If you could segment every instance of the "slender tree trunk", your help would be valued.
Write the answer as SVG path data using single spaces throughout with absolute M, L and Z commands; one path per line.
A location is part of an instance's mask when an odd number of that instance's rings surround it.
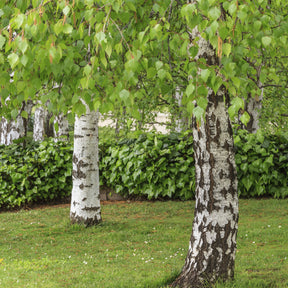
M 59 141 L 69 141 L 69 124 L 67 119 L 62 113 L 56 116 L 55 115 L 54 124 L 54 138 L 56 142 Z M 58 127 L 58 129 L 55 128 L 55 125 L 59 126 Z
M 46 115 L 44 108 L 41 106 L 40 106 L 36 108 L 34 115 L 33 135 L 34 142 L 35 141 L 42 141 L 44 140 L 45 132 L 45 113 Z
M 263 89 L 262 87 L 262 92 L 260 96 L 253 97 L 249 97 L 247 101 L 245 101 L 245 111 L 249 114 L 250 118 L 249 122 L 248 123 L 246 127 L 240 120 L 241 114 L 239 118 L 239 122 L 241 123 L 241 129 L 246 129 L 249 133 L 253 133 L 255 134 L 260 127 L 260 123 L 259 125 L 260 119 L 260 112 L 262 107 L 263 93 Z
M 0 144 L 3 145 L 8 145 L 6 144 L 7 142 L 7 129 L 8 123 L 7 118 L 6 120 L 3 116 L 1 119 L 0 126 Z
M 186 125 L 185 120 L 185 119 L 182 114 L 183 114 L 181 110 L 182 104 L 183 93 L 181 92 L 179 87 L 176 87 L 175 95 L 175 99 L 177 104 L 176 114 L 177 112 L 175 119 L 175 132 L 181 133 L 185 128 Z
M 171 287 L 190 288 L 211 287 L 213 283 L 219 279 L 226 280 L 233 278 L 234 274 L 234 267 L 236 251 L 236 239 L 238 227 L 238 208 L 237 177 L 232 129 L 225 102 L 229 99 L 225 86 L 221 86 L 215 94 L 209 87 L 208 98 L 208 105 L 206 109 L 205 118 L 202 123 L 198 123 L 193 118 L 193 129 L 194 151 L 196 174 L 196 200 L 194 218 L 191 237 L 188 251 L 185 263 L 181 273 Z M 189 32 L 191 40 L 196 39 L 199 47 L 195 60 L 202 58 L 206 58 L 206 64 L 213 66 L 218 65 L 219 61 L 215 51 L 207 40 L 203 39 L 196 26 L 193 31 Z
M 31 118 L 31 115 L 32 109 L 34 105 L 32 100 L 28 100 L 25 104 L 24 110 L 26 111 L 28 116 L 26 120 L 24 117 L 23 121 L 24 119 L 25 134 L 26 136 L 29 128 L 29 122 Z
M 73 179 L 73 184 L 71 204 L 70 217 L 71 223 L 83 224 L 87 226 L 95 225 L 101 222 L 100 200 L 99 185 L 99 172 L 98 149 L 98 126 L 99 112 L 90 112 L 87 107 L 86 114 L 78 118 L 76 115 L 74 131 L 74 143 L 73 166 L 73 171 L 72 175 Z
M 24 119 L 21 115 L 21 113 L 24 109 L 25 107 L 25 103 L 23 102 L 22 106 L 16 119 L 16 120 L 7 121 L 4 117 L 2 117 L 0 131 L 1 129 L 0 142 L 2 144 L 7 145 L 11 145 L 13 142 L 13 140 L 16 140 L 26 136 L 26 128 Z

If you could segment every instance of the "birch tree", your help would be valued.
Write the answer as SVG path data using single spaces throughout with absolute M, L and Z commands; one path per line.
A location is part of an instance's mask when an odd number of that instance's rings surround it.
M 89 111 L 88 105 L 85 115 L 76 116 L 74 130 L 74 141 L 73 164 L 73 170 L 72 174 L 73 178 L 73 184 L 70 214 L 71 223 L 83 224 L 87 226 L 95 225 L 101 222 L 100 196 L 99 185 L 99 169 L 98 146 L 98 126 L 99 112 Z
M 232 130 L 228 115 L 233 119 L 238 115 L 239 109 L 244 109 L 243 95 L 261 95 L 261 89 L 253 80 L 257 73 L 251 64 L 258 66 L 263 62 L 258 51 L 265 51 L 273 56 L 278 53 L 287 54 L 287 2 L 280 0 L 271 4 L 268 0 L 250 1 L 223 1 L 193 0 L 186 4 L 179 1 L 168 0 L 96 1 L 48 1 L 34 0 L 30 8 L 30 1 L 14 1 L 7 10 L 0 7 L 2 33 L 0 37 L 1 89 L 1 103 L 11 94 L 11 110 L 17 106 L 22 98 L 27 99 L 45 86 L 46 94 L 39 97 L 43 104 L 49 99 L 51 111 L 71 110 L 72 116 L 77 114 L 74 162 L 74 184 L 70 217 L 72 221 L 92 225 L 101 222 L 96 187 L 87 198 L 85 190 L 98 185 L 88 181 L 98 167 L 91 163 L 98 160 L 91 153 L 91 145 L 97 147 L 95 110 L 106 113 L 125 106 L 127 116 L 140 120 L 141 103 L 171 103 L 175 87 L 179 87 L 182 96 L 181 105 L 193 119 L 193 135 L 195 142 L 197 197 L 192 233 L 185 264 L 181 273 L 174 283 L 173 287 L 203 287 L 205 282 L 212 283 L 221 278 L 225 280 L 233 278 L 234 268 L 238 213 L 237 190 L 237 180 L 234 159 Z M 259 79 L 262 84 L 268 79 L 275 79 L 275 73 L 264 62 Z M 9 84 L 9 74 L 13 70 L 17 81 Z M 60 89 L 53 91 L 53 83 L 61 83 Z M 241 121 L 247 123 L 249 119 L 243 114 Z M 11 41 L 15 29 L 15 40 Z M 89 129 L 86 133 L 83 124 Z M 266 8 L 272 4 L 274 9 Z M 90 195 L 95 202 L 90 202 Z
M 238 208 L 237 175 L 235 160 L 233 138 L 233 132 L 228 113 L 226 102 L 230 98 L 224 85 L 222 85 L 216 89 L 208 88 L 207 104 L 204 119 L 198 120 L 194 116 L 193 123 L 193 130 L 196 176 L 196 204 L 191 238 L 185 264 L 180 275 L 173 284 L 173 287 L 201 287 L 205 284 L 212 283 L 217 279 L 221 278 L 225 280 L 233 277 L 236 252 L 236 239 L 238 227 Z M 206 64 L 211 66 L 219 65 L 219 58 L 216 51 L 208 41 L 204 39 L 196 26 L 190 33 L 190 38 L 192 43 L 197 39 L 198 52 L 194 59 L 196 61 L 201 58 L 206 59 Z M 204 75 L 203 69 L 199 69 L 198 74 Z
M 35 108 L 34 116 L 33 133 L 33 137 L 34 141 L 44 141 L 45 135 L 45 127 L 46 115 L 45 110 L 43 106 L 39 106 Z

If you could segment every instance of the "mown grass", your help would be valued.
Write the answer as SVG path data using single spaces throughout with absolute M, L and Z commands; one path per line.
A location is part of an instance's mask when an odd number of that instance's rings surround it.
M 69 221 L 69 207 L 49 207 L 27 211 L 0 213 L 0 286 L 5 288 L 24 287 L 99 287 L 103 288 L 136 287 L 167 287 L 180 271 L 184 262 L 190 236 L 193 217 L 194 201 L 182 202 L 138 202 L 110 204 L 102 206 L 103 223 L 97 227 L 87 228 L 80 226 L 70 226 Z M 240 217 L 235 277 L 235 281 L 227 284 L 218 284 L 214 287 L 253 287 L 288 287 L 288 200 L 240 200 Z

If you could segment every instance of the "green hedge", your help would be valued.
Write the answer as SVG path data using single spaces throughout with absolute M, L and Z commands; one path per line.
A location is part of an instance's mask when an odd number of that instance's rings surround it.
M 55 143 L 52 139 L 41 143 L 33 143 L 27 144 L 25 148 L 18 144 L 14 144 L 9 146 L 0 146 L 0 207 L 10 208 L 22 206 L 28 203 L 34 203 L 54 201 L 67 197 L 71 193 L 72 181 L 71 175 L 72 171 L 72 157 L 73 151 L 72 147 L 62 142 Z
M 193 154 L 193 143 L 192 138 L 187 136 L 181 137 L 176 134 L 164 135 L 157 134 L 143 134 L 137 139 L 128 139 L 120 141 L 117 145 L 110 146 L 106 152 L 100 163 L 101 178 L 105 185 L 112 187 L 118 193 L 125 195 L 129 194 L 138 195 L 146 195 L 149 199 L 163 197 L 189 199 L 194 198 L 195 182 L 195 172 Z
M 288 189 L 287 185 L 288 173 L 288 143 L 286 138 L 279 136 L 271 135 L 264 137 L 260 130 L 255 134 L 250 134 L 243 130 L 239 130 L 237 135 L 235 135 L 234 140 L 236 151 L 236 161 L 238 177 L 239 180 L 238 189 L 240 197 L 252 197 L 271 196 L 277 198 L 283 198 L 288 196 Z
M 159 198 L 190 199 L 194 198 L 195 180 L 194 182 L 195 172 L 193 154 L 193 142 L 191 137 L 187 134 L 183 136 L 175 134 L 163 135 L 150 133 L 141 135 L 136 139 L 126 139 L 114 144 L 100 144 L 100 180 L 102 185 L 106 185 L 122 195 L 136 195 L 145 196 L 150 199 Z M 10 146 L 0 146 L 0 207 L 11 208 L 33 203 L 56 201 L 70 196 L 72 185 L 71 173 L 72 169 L 72 159 L 73 149 L 71 145 L 61 142 L 55 143 L 52 139 L 41 143 L 30 143 L 24 148 L 17 143 Z M 277 198 L 283 198 L 288 196 L 287 180 L 288 176 L 288 144 L 286 139 L 272 135 L 265 137 L 260 132 L 254 135 L 240 130 L 235 136 L 236 161 L 238 173 L 240 197 L 256 197 L 271 196 Z

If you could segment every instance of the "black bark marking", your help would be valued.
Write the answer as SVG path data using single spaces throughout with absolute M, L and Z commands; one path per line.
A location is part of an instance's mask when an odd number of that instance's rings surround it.
M 87 218 L 82 217 L 78 216 L 75 212 L 70 214 L 70 220 L 71 224 L 76 224 L 85 225 L 87 227 L 93 226 L 97 225 L 102 222 L 101 216 L 101 212 L 99 216 L 100 218 L 99 220 L 97 217 Z
M 85 137 L 82 135 L 74 135 L 74 139 L 83 138 Z
M 100 211 L 100 207 L 85 207 L 83 208 L 82 209 L 82 210 L 87 211 L 96 211 L 96 213 L 99 209 Z
M 81 171 L 81 168 L 89 166 L 90 165 L 86 163 L 82 160 L 79 161 L 79 160 L 75 154 L 73 156 L 73 163 L 75 164 L 76 168 L 76 170 L 73 169 L 72 174 L 72 176 L 76 179 L 84 179 L 86 178 L 86 174 Z M 82 189 L 81 187 L 79 188 Z M 81 185 L 82 185 L 81 183 L 80 187 Z

